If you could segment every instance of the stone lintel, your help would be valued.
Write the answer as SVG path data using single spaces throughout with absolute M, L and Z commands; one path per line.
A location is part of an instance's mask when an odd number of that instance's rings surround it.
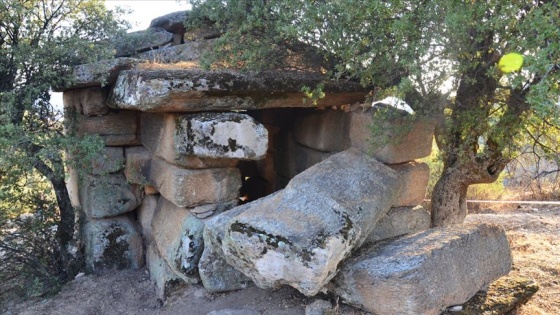
M 326 81 L 326 77 L 318 74 L 289 71 L 269 71 L 258 73 L 245 73 L 231 70 L 205 71 L 198 69 L 183 69 L 179 70 L 139 70 L 121 71 L 109 100 L 109 106 L 118 108 L 145 111 L 168 112 L 184 112 L 210 110 L 241 110 L 271 108 L 296 107 L 335 106 L 363 101 L 368 90 L 355 82 L 349 82 L 339 83 Z M 325 97 L 318 100 L 316 105 L 310 100 L 305 101 L 305 94 L 301 91 L 304 86 L 314 88 L 320 84 L 324 85 Z

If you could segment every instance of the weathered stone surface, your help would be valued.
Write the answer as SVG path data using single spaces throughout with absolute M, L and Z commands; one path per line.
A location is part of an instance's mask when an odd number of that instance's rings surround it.
M 397 164 L 411 161 L 428 156 L 431 152 L 433 135 L 435 126 L 435 120 L 424 117 L 413 117 L 405 111 L 389 107 L 384 111 L 376 107 L 363 111 L 355 111 L 351 113 L 350 136 L 352 146 L 364 152 L 370 152 L 374 157 L 383 162 L 389 164 Z M 377 130 L 375 140 L 372 133 L 372 127 Z M 381 114 L 373 116 L 376 112 Z
M 144 263 L 143 254 L 142 238 L 136 225 L 132 222 L 128 216 L 121 216 L 105 219 L 88 219 L 84 227 L 85 253 L 86 267 L 88 271 L 97 273 L 114 268 L 121 269 L 131 268 L 136 269 L 142 267 Z
M 142 190 L 129 184 L 126 180 L 125 176 L 121 173 L 111 174 L 99 176 L 85 174 L 80 186 L 80 198 L 82 207 L 85 214 L 91 218 L 101 218 L 115 216 L 134 210 L 140 205 L 142 197 Z
M 177 276 L 189 283 L 198 283 L 198 263 L 204 247 L 203 236 L 204 223 L 193 214 L 186 209 L 178 207 L 171 202 L 162 197 L 158 201 L 157 209 L 152 221 L 152 232 L 155 243 L 162 257 Z
M 425 199 L 427 185 L 428 185 L 430 171 L 429 166 L 425 163 L 412 161 L 408 163 L 388 165 L 390 167 L 401 175 L 405 184 L 405 185 L 401 194 L 392 207 L 410 207 L 418 205 Z
M 205 288 L 210 292 L 224 292 L 237 290 L 246 288 L 251 282 L 249 278 L 226 262 L 224 256 L 222 249 L 222 242 L 227 224 L 232 218 L 246 210 L 250 206 L 244 205 L 225 212 L 206 221 L 203 234 L 205 247 L 199 262 L 199 274 Z M 261 203 L 261 199 L 254 202 Z
M 189 211 L 197 216 L 198 218 L 203 219 L 211 216 L 216 214 L 216 215 L 228 210 L 238 205 L 238 199 L 234 200 L 228 201 L 222 203 L 214 204 L 208 204 L 199 206 L 192 208 L 188 208 Z
M 221 309 L 223 310 L 213 311 L 210 312 L 206 315 L 258 315 L 261 313 L 254 310 L 248 309 Z
M 140 140 L 137 134 L 138 124 L 138 117 L 136 112 L 128 111 L 121 111 L 118 113 L 111 113 L 105 116 L 95 117 L 90 117 L 79 115 L 76 118 L 77 135 L 91 134 L 98 135 L 104 140 L 106 146 L 119 146 L 138 145 L 140 144 Z
M 293 178 L 286 188 L 277 194 L 266 197 L 256 204 L 250 203 L 245 211 L 229 220 L 222 245 L 222 249 L 227 262 L 248 276 L 259 286 L 264 288 L 287 284 L 310 296 L 318 293 L 324 285 L 334 277 L 341 261 L 349 256 L 353 248 L 361 245 L 378 220 L 388 212 L 395 197 L 400 191 L 402 183 L 394 171 L 357 150 L 350 150 L 334 155 Z
M 154 155 L 162 158 L 171 163 L 188 168 L 216 168 L 233 167 L 238 164 L 238 159 L 224 159 L 202 158 L 184 153 L 183 147 L 185 143 L 184 139 L 186 135 L 181 130 L 181 116 L 174 114 L 153 114 L 143 113 L 141 116 L 141 123 L 143 127 L 141 131 L 142 144 Z
M 178 276 L 171 269 L 167 264 L 167 263 L 161 256 L 155 244 L 151 244 L 147 246 L 146 253 L 146 266 L 149 272 L 151 281 L 156 285 L 156 294 L 161 300 L 165 300 L 171 294 L 185 287 L 186 283 Z
M 417 206 L 415 207 L 404 207 L 392 208 L 384 217 L 379 220 L 372 233 L 367 238 L 363 245 L 374 243 L 381 240 L 403 235 L 415 233 L 429 229 L 431 225 L 431 220 L 430 213 L 421 206 Z
M 149 181 L 150 169 L 152 156 L 150 152 L 143 146 L 135 146 L 131 147 L 125 147 L 125 154 L 126 160 L 124 172 L 128 182 L 135 184 L 142 185 L 148 185 Z
M 119 108 L 147 111 L 181 112 L 211 110 L 234 110 L 285 107 L 314 107 L 313 101 L 303 102 L 305 95 L 301 90 L 301 86 L 308 86 L 312 87 L 324 82 L 325 97 L 317 101 L 319 106 L 333 106 L 361 101 L 369 90 L 358 83 L 351 82 L 337 83 L 326 81 L 324 76 L 316 74 L 284 71 L 263 72 L 256 74 L 251 74 L 229 70 L 211 71 L 205 71 L 194 69 L 182 69 L 180 70 L 145 70 L 125 71 L 121 72 L 109 100 L 109 105 Z
M 116 45 L 116 57 L 127 57 L 139 52 L 142 52 L 162 46 L 171 42 L 174 35 L 162 28 L 149 28 L 149 29 L 126 34 L 124 38 L 115 43 Z
M 204 41 L 190 41 L 183 44 L 152 50 L 142 53 L 137 56 L 139 59 L 146 60 L 160 64 L 163 63 L 170 63 L 187 62 L 198 61 L 202 56 L 206 52 L 211 48 L 214 41 L 212 40 L 208 40 Z
M 81 208 L 81 204 L 79 195 L 80 193 L 79 182 L 80 182 L 78 173 L 74 168 L 70 167 L 69 166 L 67 172 L 68 176 L 66 181 L 66 185 L 72 206 L 76 208 Z
M 153 158 L 150 171 L 150 180 L 163 196 L 178 206 L 183 207 L 194 207 L 207 204 L 215 204 L 233 200 L 239 198 L 239 189 L 241 185 L 239 170 L 234 168 L 198 169 L 200 170 L 188 169 L 184 169 L 168 163 L 159 158 Z
M 480 291 L 466 303 L 461 306 L 462 310 L 456 311 L 447 310 L 441 315 L 506 315 L 513 314 L 512 312 L 529 301 L 529 300 L 539 289 L 539 285 L 534 281 L 530 279 L 508 275 L 501 278 L 492 283 L 487 290 Z
M 122 147 L 105 147 L 100 151 L 98 155 L 91 160 L 88 166 L 90 167 L 89 172 L 94 175 L 102 175 L 121 171 L 124 167 L 124 151 Z
M 144 197 L 141 205 L 138 209 L 138 221 L 140 225 L 142 234 L 146 245 L 150 245 L 153 241 L 152 228 L 152 220 L 154 216 L 157 206 L 159 199 L 159 195 L 148 195 Z
M 157 18 L 153 19 L 150 24 L 149 28 L 162 28 L 167 31 L 172 33 L 179 32 L 184 33 L 185 29 L 184 22 L 188 16 L 188 11 L 176 11 L 178 12 L 173 12 Z
M 350 123 L 350 115 L 344 111 L 334 110 L 322 110 L 308 115 L 300 116 L 296 121 L 294 125 L 294 139 L 299 143 L 316 150 L 330 152 L 340 152 L 350 147 L 349 127 Z
M 264 158 L 267 151 L 268 141 L 268 133 L 266 128 L 251 117 L 245 114 L 239 113 L 202 113 L 196 114 L 181 116 L 179 120 L 175 138 L 175 143 L 177 150 L 180 154 L 191 155 L 203 158 L 212 158 L 216 159 L 225 158 L 249 160 L 258 160 Z
M 508 241 L 503 229 L 495 225 L 482 224 L 478 225 L 459 225 L 443 228 L 438 228 L 408 236 L 371 248 L 347 261 L 342 269 L 334 280 L 334 291 L 347 303 L 379 315 L 390 314 L 438 314 L 446 307 L 464 303 L 478 291 L 510 271 L 512 262 Z
M 335 153 L 331 152 L 324 152 L 315 150 L 304 146 L 294 141 L 292 133 L 281 133 L 278 138 L 279 139 L 278 144 L 274 153 L 274 168 L 277 173 L 286 178 L 290 179 L 314 165 L 324 160 Z
M 132 58 L 114 58 L 116 59 L 104 60 L 93 63 L 75 66 L 73 69 L 73 78 L 71 86 L 66 88 L 77 88 L 97 86 L 105 86 L 114 84 L 120 71 L 130 69 L 143 62 L 144 61 Z M 53 88 L 55 92 L 61 92 L 67 89 L 63 87 Z
M 99 87 L 89 87 L 89 88 L 66 90 L 63 94 L 63 101 L 64 107 L 74 108 L 78 114 L 88 116 L 102 116 L 109 113 L 109 108 L 106 104 L 108 96 L 108 89 Z
M 336 313 L 333 307 L 329 301 L 323 300 L 315 300 L 314 302 L 306 306 L 305 311 L 305 315 L 335 315 Z

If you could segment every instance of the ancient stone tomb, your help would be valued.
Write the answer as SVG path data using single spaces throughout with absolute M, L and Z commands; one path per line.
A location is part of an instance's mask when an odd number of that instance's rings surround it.
M 184 43 L 178 36 L 185 30 L 169 26 L 157 32 L 170 32 L 167 41 L 177 44 L 162 48 L 168 43 L 148 44 L 152 51 L 74 68 L 75 85 L 64 91 L 64 104 L 73 122 L 69 131 L 80 135 L 93 134 L 103 138 L 105 149 L 82 170 L 74 170 L 70 185 L 75 205 L 80 207 L 88 272 L 100 272 L 113 268 L 137 268 L 146 266 L 162 297 L 184 285 L 200 283 L 211 293 L 242 289 L 253 283 L 263 288 L 290 285 L 309 297 L 324 291 L 336 292 L 345 302 L 377 314 L 436 314 L 444 307 L 462 303 L 495 279 L 509 271 L 512 263 L 504 230 L 492 225 L 473 225 L 431 230 L 429 213 L 419 205 L 424 198 L 429 172 L 427 165 L 416 160 L 430 154 L 434 122 L 391 107 L 362 104 L 368 90 L 353 82 L 329 83 L 320 74 L 289 71 L 276 71 L 254 74 L 230 70 L 206 71 L 173 63 L 196 60 L 212 42 L 203 37 Z M 325 97 L 315 105 L 304 97 L 301 87 L 325 85 Z M 154 59 L 167 64 L 163 67 L 154 66 Z M 375 139 L 372 127 L 382 131 Z

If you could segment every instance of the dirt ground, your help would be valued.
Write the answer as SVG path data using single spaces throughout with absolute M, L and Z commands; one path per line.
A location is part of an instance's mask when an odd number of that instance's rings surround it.
M 146 270 L 113 272 L 102 276 L 87 275 L 78 278 L 70 283 L 54 298 L 32 301 L 17 305 L 12 305 L 5 314 L 58 314 L 62 315 L 125 314 L 171 314 L 205 315 L 212 311 L 232 310 L 219 315 L 259 314 L 264 315 L 304 315 L 305 306 L 313 302 L 316 298 L 306 298 L 295 290 L 288 287 L 274 290 L 264 290 L 254 287 L 245 290 L 224 294 L 209 294 L 200 286 L 191 286 L 181 293 L 171 297 L 164 303 L 156 298 Z M 512 273 L 517 275 L 536 280 L 540 285 L 540 290 L 528 303 L 516 311 L 515 315 L 560 314 L 560 207 L 521 208 L 492 210 L 486 208 L 468 217 L 468 221 L 501 223 L 507 231 L 513 253 L 514 263 Z M 340 304 L 336 314 L 359 315 L 369 314 Z M 244 312 L 233 312 L 233 310 L 247 310 Z

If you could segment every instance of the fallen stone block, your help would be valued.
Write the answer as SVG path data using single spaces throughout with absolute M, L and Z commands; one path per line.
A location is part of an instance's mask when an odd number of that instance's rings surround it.
M 190 208 L 207 204 L 216 204 L 238 199 L 241 182 L 240 174 L 238 168 L 193 169 L 184 169 L 168 163 L 157 157 L 152 160 L 150 171 L 150 180 L 160 193 L 167 199 L 180 207 L 186 207 Z
M 139 187 L 128 184 L 125 177 L 121 172 L 115 174 L 111 174 L 99 176 L 85 174 L 80 186 L 80 199 L 83 211 L 90 218 L 102 218 L 116 216 L 133 210 L 140 205 L 143 197 L 143 191 Z
M 340 152 L 350 147 L 349 126 L 350 128 L 350 115 L 340 110 L 321 110 L 311 114 L 298 117 L 295 123 L 293 132 L 295 141 L 305 146 L 319 151 L 332 152 Z
M 430 172 L 429 166 L 425 163 L 412 161 L 408 163 L 388 165 L 389 167 L 398 172 L 402 177 L 405 184 L 399 198 L 397 198 L 393 207 L 411 207 L 421 204 L 425 198 L 426 190 L 428 184 Z
M 344 302 L 378 315 L 407 314 L 438 314 L 448 306 L 462 304 L 471 298 L 479 290 L 486 287 L 492 282 L 510 271 L 512 264 L 511 254 L 507 237 L 503 229 L 495 225 L 480 224 L 478 225 L 457 225 L 444 228 L 437 228 L 397 239 L 368 249 L 345 262 L 344 266 L 333 281 L 334 292 L 341 297 Z
M 128 182 L 144 186 L 148 186 L 149 184 L 150 169 L 152 156 L 146 148 L 142 146 L 135 146 L 131 147 L 126 147 L 124 152 L 126 161 L 125 164 L 124 173 Z
M 308 296 L 316 295 L 330 279 L 335 276 L 342 260 L 348 257 L 354 248 L 360 246 L 374 227 L 377 221 L 388 212 L 402 185 L 400 180 L 394 171 L 357 150 L 350 150 L 334 155 L 293 178 L 285 189 L 254 204 L 249 203 L 247 209 L 228 221 L 222 243 L 222 249 L 227 262 L 249 277 L 260 287 L 265 288 L 288 284 Z
M 78 114 L 88 116 L 102 116 L 109 113 L 109 108 L 106 104 L 108 96 L 108 89 L 99 87 L 89 87 L 89 88 L 66 90 L 63 94 L 63 103 L 65 108 L 74 108 Z
M 184 115 L 168 114 L 143 113 L 141 116 L 141 123 L 143 127 L 141 131 L 142 144 L 154 155 L 164 159 L 168 162 L 174 164 L 188 168 L 216 168 L 233 167 L 237 165 L 239 159 L 223 158 L 207 158 L 188 154 L 184 148 L 186 135 L 181 129 L 181 118 Z
M 246 288 L 251 282 L 249 278 L 226 262 L 222 248 L 222 241 L 224 238 L 225 230 L 228 223 L 232 218 L 248 209 L 250 205 L 243 205 L 225 212 L 206 221 L 203 235 L 205 247 L 199 262 L 199 274 L 201 278 L 203 286 L 210 292 L 224 292 L 233 291 Z M 259 205 L 266 197 L 253 202 Z
M 364 111 L 355 111 L 351 113 L 350 132 L 351 146 L 363 151 L 369 153 L 381 162 L 389 164 L 398 164 L 429 156 L 431 151 L 433 135 L 435 127 L 435 120 L 429 118 L 412 116 L 405 111 L 389 107 L 384 110 L 374 107 Z
M 85 253 L 86 267 L 88 272 L 98 273 L 115 268 L 120 269 L 137 269 L 143 266 L 144 260 L 142 238 L 136 224 L 127 216 L 121 216 L 103 219 L 87 219 L 83 229 L 85 244 Z
M 431 226 L 431 220 L 430 213 L 421 206 L 417 206 L 415 207 L 402 207 L 392 208 L 384 217 L 380 219 L 372 232 L 367 238 L 363 246 L 368 246 L 378 241 L 408 234 L 411 234 L 429 229 Z
M 151 244 L 147 246 L 146 253 L 146 266 L 149 272 L 151 281 L 155 284 L 157 297 L 163 301 L 174 292 L 176 292 L 185 287 L 187 283 L 184 282 L 180 277 L 175 274 L 167 264 L 167 263 L 161 256 L 155 244 Z
M 204 247 L 203 236 L 204 223 L 193 214 L 186 209 L 179 207 L 162 197 L 160 197 L 158 203 L 156 212 L 152 220 L 152 234 L 160 254 L 174 273 L 184 281 L 188 283 L 196 283 L 199 281 L 198 274 L 198 263 Z

